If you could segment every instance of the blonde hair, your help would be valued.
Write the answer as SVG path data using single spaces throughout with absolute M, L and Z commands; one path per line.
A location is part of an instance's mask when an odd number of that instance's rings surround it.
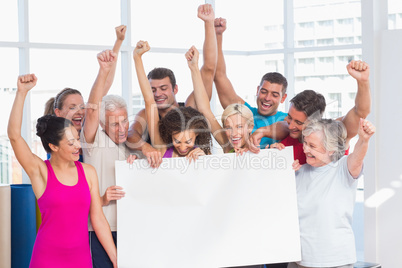
M 222 122 L 222 126 L 224 127 L 226 119 L 231 116 L 237 114 L 241 115 L 242 117 L 246 119 L 249 126 L 254 126 L 254 120 L 252 111 L 246 106 L 244 104 L 234 103 L 229 105 L 228 105 L 225 110 L 224 110 L 221 118 Z

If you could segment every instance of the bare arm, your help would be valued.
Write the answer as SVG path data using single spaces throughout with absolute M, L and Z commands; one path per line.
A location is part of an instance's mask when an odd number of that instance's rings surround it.
M 117 267 L 117 251 L 111 234 L 111 230 L 102 210 L 102 205 L 100 196 L 99 191 L 98 180 L 96 172 L 94 168 L 89 165 L 83 164 L 84 169 L 88 183 L 90 186 L 91 201 L 90 208 L 90 219 L 95 232 L 99 240 L 109 257 L 114 267 Z
M 46 165 L 41 159 L 31 152 L 31 149 L 21 135 L 21 129 L 23 113 L 23 108 L 26 97 L 29 91 L 36 85 L 37 79 L 34 74 L 29 74 L 27 75 L 22 75 L 18 77 L 17 86 L 17 91 L 10 115 L 8 125 L 8 136 L 15 155 L 17 159 L 26 172 L 30 179 L 36 196 L 39 198 L 43 193 L 46 187 L 46 178 L 43 174 L 43 168 L 46 169 Z
M 215 21 L 215 27 L 217 43 L 218 55 L 216 71 L 214 79 L 215 85 L 218 93 L 219 99 L 224 110 L 229 104 L 235 103 L 239 103 L 244 104 L 245 102 L 242 98 L 237 95 L 230 81 L 227 76 L 226 71 L 226 66 L 222 48 L 223 38 L 223 33 L 226 29 L 226 20 L 222 18 L 216 18 Z
M 139 41 L 134 51 L 133 55 L 136 71 L 137 76 L 140 87 L 145 103 L 145 116 L 151 141 L 154 146 L 159 146 L 159 148 L 164 144 L 160 136 L 159 131 L 159 115 L 156 103 L 155 102 L 152 90 L 146 75 L 144 68 L 142 59 L 142 55 L 146 52 L 150 50 L 148 43 L 149 42 Z
M 107 93 L 110 89 L 113 83 L 115 75 L 117 64 L 117 60 L 121 46 L 125 38 L 125 35 L 127 27 L 125 25 L 121 25 L 115 28 L 116 34 L 116 40 L 114 46 L 112 50 L 115 54 L 116 59 L 111 69 L 106 81 L 104 89 L 104 95 L 108 94 Z
M 273 124 L 263 127 L 259 128 L 252 134 L 251 134 L 249 139 L 250 143 L 249 148 L 250 146 L 250 151 L 254 152 L 258 152 L 260 148 L 259 149 L 260 142 L 263 137 L 267 137 L 276 140 L 282 140 L 289 134 L 289 130 L 288 125 L 286 121 L 280 121 Z
M 146 128 L 147 123 L 145 119 L 145 108 L 136 115 L 134 122 L 130 127 L 128 137 L 126 144 L 131 149 L 141 150 L 143 154 L 147 159 L 151 167 L 156 168 L 162 163 L 162 156 L 161 152 L 156 149 L 150 144 L 143 140 L 143 134 Z
M 104 88 L 107 77 L 116 59 L 113 51 L 107 50 L 98 54 L 97 57 L 100 67 L 97 77 L 94 83 L 89 96 L 86 114 L 85 123 L 83 126 L 83 132 L 86 142 L 90 144 L 94 142 L 95 137 L 97 130 L 99 126 L 99 110 L 102 99 L 105 95 Z
M 229 142 L 222 128 L 211 111 L 210 106 L 209 100 L 202 81 L 201 74 L 198 68 L 198 64 L 199 52 L 193 45 L 185 55 L 188 62 L 188 65 L 191 71 L 192 80 L 194 89 L 193 91 L 198 109 L 206 118 L 211 126 L 211 130 L 215 138 L 220 145 L 224 148 L 228 147 Z
M 215 16 L 213 8 L 210 4 L 199 5 L 198 12 L 198 17 L 204 21 L 205 35 L 205 40 L 203 46 L 203 60 L 204 62 L 201 68 L 201 75 L 209 101 L 212 95 L 213 83 L 217 62 L 217 45 L 215 31 L 214 22 Z M 186 101 L 186 106 L 190 106 L 194 108 L 198 108 L 197 107 L 194 97 L 193 91 L 189 96 Z
M 341 120 L 344 124 L 347 130 L 347 144 L 358 132 L 359 126 L 359 122 L 360 118 L 366 118 L 370 112 L 371 108 L 371 99 L 369 79 L 369 66 L 367 63 L 360 61 L 351 61 L 347 66 L 347 70 L 352 77 L 356 79 L 358 86 L 358 90 L 355 99 L 355 106 L 343 117 L 337 119 Z
M 130 127 L 129 130 L 127 139 L 126 144 L 129 148 L 137 150 L 142 150 L 145 145 L 145 144 L 149 144 L 142 138 L 147 126 L 147 125 L 145 117 L 145 109 L 143 109 L 136 114 L 134 121 Z
M 355 178 L 357 178 L 361 171 L 363 166 L 363 161 L 368 149 L 369 141 L 371 137 L 375 132 L 375 127 L 368 121 L 360 118 L 359 125 L 359 130 L 358 132 L 359 138 L 354 148 L 354 150 L 348 157 L 347 161 L 348 169 L 351 175 Z

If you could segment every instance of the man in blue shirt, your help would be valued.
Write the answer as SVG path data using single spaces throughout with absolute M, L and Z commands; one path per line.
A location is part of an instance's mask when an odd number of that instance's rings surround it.
M 288 114 L 278 111 L 279 104 L 284 102 L 287 96 L 286 91 L 288 83 L 285 77 L 279 73 L 275 72 L 266 73 L 262 78 L 256 92 L 257 100 L 257 107 L 253 107 L 248 103 L 244 101 L 241 97 L 237 95 L 231 83 L 226 74 L 226 66 L 222 48 L 223 33 L 226 29 L 226 20 L 222 18 L 217 18 L 215 21 L 215 27 L 218 49 L 218 56 L 217 67 L 214 79 L 215 84 L 221 104 L 224 109 L 229 105 L 233 103 L 239 103 L 244 104 L 253 111 L 254 119 L 254 125 L 253 132 L 257 129 L 274 123 L 279 121 L 283 121 Z M 260 147 L 262 150 L 269 144 L 275 143 L 276 140 L 267 137 L 261 138 Z M 275 137 L 279 140 L 284 137 Z

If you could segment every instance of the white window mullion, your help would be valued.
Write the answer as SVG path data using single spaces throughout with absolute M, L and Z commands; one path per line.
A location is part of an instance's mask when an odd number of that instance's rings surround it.
M 295 92 L 294 85 L 295 85 L 294 62 L 294 15 L 293 0 L 284 0 L 284 70 L 284 75 L 287 79 L 288 83 L 288 87 L 287 91 L 288 97 L 285 102 L 285 111 L 288 111 L 289 107 L 289 100 L 294 96 Z
M 29 43 L 29 23 L 28 0 L 18 0 L 18 4 L 19 42 L 25 44 Z M 22 136 L 26 141 L 28 145 L 32 148 L 31 129 L 31 96 L 30 91 L 26 98 L 24 106 L 23 115 L 22 127 L 21 131 Z M 30 58 L 29 47 L 25 46 L 19 47 L 19 75 L 30 73 Z M 22 183 L 30 183 L 29 177 L 23 169 L 22 176 Z
M 130 30 L 131 24 L 131 0 L 121 0 L 121 20 L 122 24 L 126 25 L 127 29 L 124 42 L 123 42 L 121 50 L 121 68 L 122 90 L 122 97 L 127 101 L 127 107 L 128 115 L 132 116 L 133 109 L 132 90 L 133 86 L 132 82 L 133 72 L 132 68 L 131 47 L 131 28 Z M 134 118 L 130 118 L 131 121 Z

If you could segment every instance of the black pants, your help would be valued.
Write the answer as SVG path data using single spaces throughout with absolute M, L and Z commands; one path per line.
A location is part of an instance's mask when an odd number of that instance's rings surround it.
M 279 263 L 275 264 L 267 264 L 266 263 L 265 268 L 287 268 L 288 263 Z
M 89 234 L 89 239 L 92 258 L 93 268 L 113 268 L 113 265 L 109 258 L 109 257 L 99 241 L 94 231 L 90 231 Z M 115 230 L 112 234 L 115 245 L 117 245 L 117 233 Z
M 229 267 L 227 268 L 264 268 L 264 265 L 253 265 L 249 266 L 243 266 Z

